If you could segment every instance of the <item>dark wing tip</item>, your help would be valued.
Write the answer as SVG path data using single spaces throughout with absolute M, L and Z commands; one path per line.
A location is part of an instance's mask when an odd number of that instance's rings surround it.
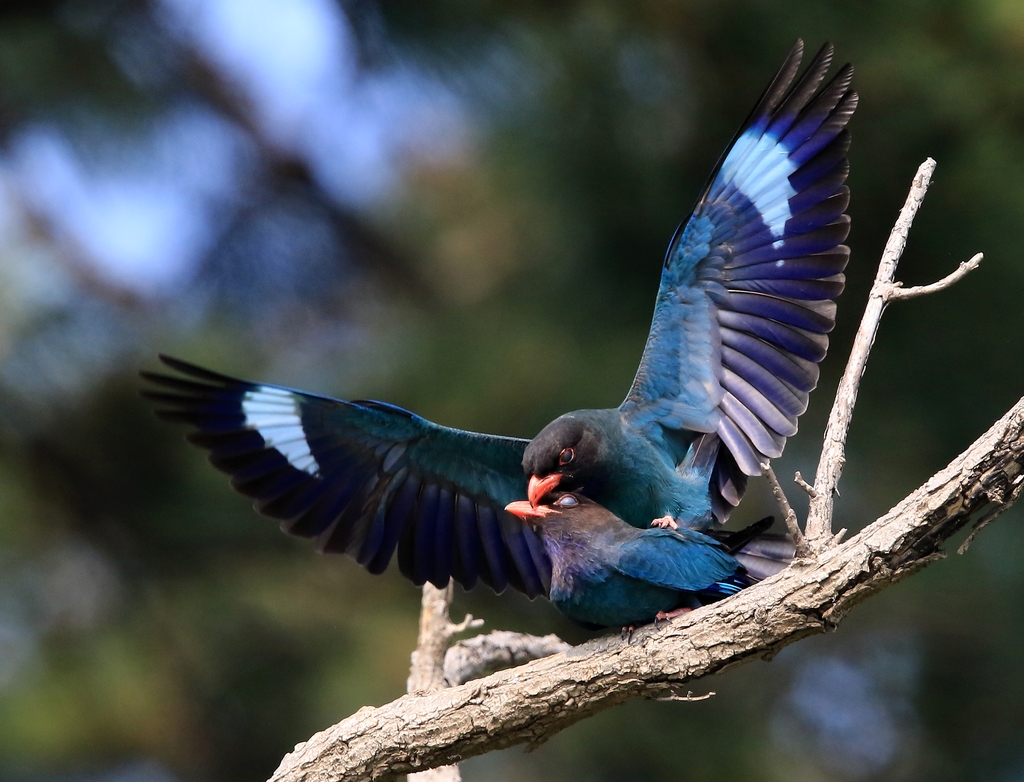
M 235 378 L 215 372 L 177 358 L 159 352 L 158 358 L 163 364 L 181 373 L 189 376 L 219 383 L 234 383 L 239 381 Z

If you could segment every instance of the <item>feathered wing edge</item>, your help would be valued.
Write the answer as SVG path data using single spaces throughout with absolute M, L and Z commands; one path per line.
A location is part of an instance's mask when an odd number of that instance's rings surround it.
M 845 64 L 828 84 L 820 88 L 831 61 L 833 48 L 826 44 L 783 98 L 766 102 L 767 111 L 740 136 L 704 198 L 708 213 L 727 212 L 732 220 L 718 242 L 720 291 L 713 295 L 717 305 L 721 350 L 720 381 L 723 393 L 716 430 L 744 474 L 760 475 L 762 461 L 781 455 L 786 439 L 797 432 L 797 418 L 806 410 L 809 394 L 818 381 L 818 362 L 824 357 L 835 320 L 834 298 L 842 292 L 849 249 L 841 244 L 849 230 L 846 154 L 850 139 L 846 126 L 857 104 L 857 95 L 850 89 L 853 67 Z
M 511 585 L 531 597 L 549 592 L 550 562 L 534 532 L 503 508 L 508 501 L 525 498 L 525 478 L 519 465 L 526 441 L 482 435 L 441 427 L 393 405 L 370 401 L 347 402 L 228 377 L 164 355 L 160 360 L 179 374 L 140 373 L 153 386 L 142 392 L 162 419 L 194 425 L 189 441 L 207 450 L 212 464 L 230 476 L 233 488 L 253 499 L 256 511 L 280 521 L 284 532 L 316 540 L 318 550 L 346 552 L 373 573 L 383 572 L 397 552 L 400 571 L 417 585 L 429 581 L 442 588 L 451 578 L 470 589 L 479 579 L 499 592 Z
M 650 336 L 635 380 L 620 410 L 636 424 L 715 433 L 727 447 L 719 452 L 711 481 L 715 517 L 724 521 L 743 495 L 747 475 L 760 475 L 762 461 L 781 455 L 786 439 L 794 434 L 818 378 L 818 362 L 824 357 L 835 318 L 834 298 L 842 291 L 849 249 L 841 244 L 849 231 L 846 153 L 851 139 L 845 127 L 857 104 L 857 95 L 850 89 L 853 67 L 845 64 L 828 84 L 821 86 L 832 60 L 832 46 L 826 43 L 797 79 L 804 46 L 798 41 L 717 165 L 691 217 L 677 231 L 669 247 Z

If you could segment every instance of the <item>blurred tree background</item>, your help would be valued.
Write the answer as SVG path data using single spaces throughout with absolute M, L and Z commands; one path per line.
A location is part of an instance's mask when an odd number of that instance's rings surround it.
M 527 437 L 564 410 L 617 404 L 630 383 L 646 336 L 664 248 L 724 146 L 797 36 L 813 51 L 827 38 L 856 66 L 861 105 L 852 123 L 852 259 L 831 352 L 801 430 L 777 465 L 779 475 L 813 474 L 823 422 L 882 246 L 917 165 L 929 154 L 940 164 L 898 276 L 912 284 L 934 281 L 980 249 L 986 262 L 954 290 L 890 308 L 857 407 L 837 523 L 856 531 L 948 462 L 1024 392 L 1024 342 L 1018 333 L 1024 284 L 1024 5 L 1017 0 L 789 0 L 490 1 L 336 0 L 10 0 L 0 5 L 0 778 L 17 782 L 237 782 L 265 779 L 292 745 L 365 705 L 387 702 L 403 692 L 420 593 L 393 572 L 373 578 L 348 559 L 318 557 L 307 543 L 285 538 L 137 398 L 137 371 L 165 352 L 239 375 L 339 396 L 388 399 L 448 425 Z M 834 634 L 801 642 L 778 655 L 700 684 L 718 695 L 699 704 L 635 703 L 574 726 L 529 755 L 517 748 L 465 762 L 467 780 L 1024 780 L 1024 539 L 1018 510 L 987 530 L 964 557 L 952 557 L 864 605 Z M 542 601 L 459 593 L 455 607 L 486 618 L 488 626 L 585 638 Z M 743 522 L 775 511 L 759 484 L 737 516 Z

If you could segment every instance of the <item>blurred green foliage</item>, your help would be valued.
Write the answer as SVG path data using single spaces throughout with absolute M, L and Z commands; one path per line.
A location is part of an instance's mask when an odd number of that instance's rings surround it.
M 342 396 L 386 399 L 448 425 L 527 437 L 564 410 L 617 404 L 631 380 L 643 345 L 665 245 L 731 135 L 796 37 L 836 43 L 838 61 L 854 61 L 861 104 L 852 123 L 852 259 L 819 389 L 777 472 L 813 474 L 820 432 L 880 251 L 917 165 L 928 155 L 940 164 L 898 275 L 910 285 L 933 281 L 979 250 L 987 260 L 953 291 L 894 306 L 886 314 L 856 410 L 837 523 L 854 531 L 874 519 L 969 444 L 1024 390 L 1024 341 L 1018 334 L 1024 283 L 1024 6 L 1017 0 L 788 1 L 700 0 L 345 3 L 367 72 L 399 52 L 458 94 L 471 132 L 453 153 L 407 163 L 398 190 L 368 207 L 330 199 L 303 165 L 262 141 L 213 69 L 155 24 L 159 4 L 125 0 L 0 5 L 0 121 L 7 152 L 30 123 L 49 122 L 71 131 L 98 118 L 127 136 L 177 101 L 202 102 L 250 137 L 259 181 L 189 283 L 157 296 L 134 296 L 83 270 L 73 250 L 27 210 L 0 225 L 0 534 L 0 778 L 15 780 L 252 780 L 266 778 L 292 745 L 367 704 L 384 703 L 401 694 L 415 637 L 418 591 L 391 572 L 375 579 L 345 558 L 323 558 L 258 517 L 173 429 L 154 421 L 136 395 L 135 371 L 160 350 L 241 375 Z M 693 704 L 635 703 L 581 723 L 528 755 L 517 748 L 464 763 L 468 780 L 1010 780 L 1024 778 L 1024 534 L 1013 511 L 984 533 L 965 557 L 952 557 L 862 606 L 835 634 L 802 642 L 778 656 L 700 684 L 718 695 Z M 489 626 L 585 638 L 546 604 L 510 595 L 458 594 L 456 609 L 485 617 Z M 118 43 L 139 29 L 168 62 L 173 78 L 148 82 L 126 75 Z M 22 296 L 23 278 L 52 267 L 72 281 L 64 304 Z M 247 253 L 267 235 L 304 243 L 275 274 Z M 739 520 L 773 512 L 767 492 L 755 485 Z M 42 382 L 42 368 L 68 367 L 73 380 Z M 106 353 L 92 334 L 122 334 Z M 298 218 L 275 229 L 272 218 L 284 210 Z

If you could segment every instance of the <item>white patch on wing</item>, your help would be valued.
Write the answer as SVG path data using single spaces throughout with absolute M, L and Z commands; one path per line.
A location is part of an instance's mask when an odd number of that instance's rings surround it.
M 756 137 L 756 131 L 751 129 L 741 136 L 729 152 L 718 179 L 727 180 L 755 206 L 775 240 L 784 235 L 786 221 L 792 217 L 788 199 L 797 193 L 787 178 L 799 167 L 789 156 L 789 151 L 768 133 Z
M 281 389 L 259 387 L 246 392 L 242 400 L 242 408 L 247 426 L 260 434 L 268 448 L 273 448 L 283 455 L 293 467 L 314 476 L 319 474 L 320 467 L 310 450 L 302 425 L 297 401 L 294 395 Z

